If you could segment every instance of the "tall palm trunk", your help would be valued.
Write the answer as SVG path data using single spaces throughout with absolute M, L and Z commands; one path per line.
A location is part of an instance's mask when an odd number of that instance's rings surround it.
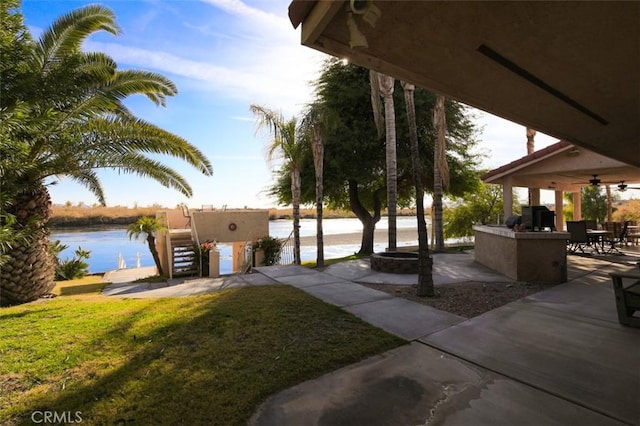
M 417 296 L 422 297 L 435 295 L 432 273 L 433 262 L 429 252 L 427 237 L 427 228 L 424 209 L 424 192 L 422 184 L 421 169 L 415 112 L 414 91 L 416 86 L 402 81 L 402 85 L 404 92 L 406 109 L 409 125 L 410 145 L 412 160 L 413 176 L 416 195 L 416 208 L 418 235 L 418 246 L 419 266 Z
M 34 190 L 18 195 L 15 199 L 13 205 L 7 210 L 17 218 L 15 226 L 19 228 L 30 227 L 29 239 L 17 241 L 8 254 L 10 259 L 0 268 L 0 305 L 3 306 L 12 304 L 23 303 L 35 300 L 51 291 L 54 287 L 55 267 L 49 247 L 49 234 L 46 224 L 51 216 L 51 200 L 47 189 L 43 185 Z
M 294 251 L 294 264 L 301 265 L 300 240 L 300 208 L 301 180 L 300 171 L 297 164 L 292 164 L 291 175 L 291 188 L 292 196 L 293 218 Z
M 526 135 L 527 141 L 526 145 L 527 149 L 527 155 L 531 154 L 535 152 L 535 138 L 537 131 L 531 128 L 526 127 Z M 529 205 L 533 205 L 535 203 L 539 203 L 540 197 L 540 188 L 529 188 L 528 193 L 528 198 Z
M 444 189 L 448 186 L 449 177 L 449 173 L 446 155 L 446 128 L 445 99 L 443 95 L 438 95 L 434 109 L 434 127 L 436 131 L 436 137 L 434 153 L 434 188 L 433 207 L 434 213 L 435 251 L 444 251 L 443 212 L 443 207 L 442 202 Z
M 386 137 L 386 157 L 387 179 L 387 199 L 388 221 L 388 247 L 391 252 L 397 250 L 397 226 L 396 222 L 397 210 L 397 166 L 396 143 L 395 113 L 393 95 L 395 79 L 391 77 L 378 73 L 379 88 L 384 101 Z
M 147 234 L 146 240 L 153 259 L 156 266 L 158 275 L 163 276 L 164 272 L 162 268 L 160 259 L 159 254 L 157 250 L 156 243 L 156 239 L 154 235 L 150 233 L 151 234 Z
M 613 210 L 612 201 L 611 186 L 607 184 L 605 187 L 606 192 L 607 208 L 607 221 L 610 222 L 612 221 L 612 216 Z
M 317 249 L 317 254 L 316 267 L 324 267 L 324 252 L 323 229 L 323 165 L 324 149 L 321 130 L 320 126 L 317 123 L 313 128 L 313 136 L 312 147 L 314 160 L 314 164 L 316 176 L 316 221 L 317 229 L 316 233 Z

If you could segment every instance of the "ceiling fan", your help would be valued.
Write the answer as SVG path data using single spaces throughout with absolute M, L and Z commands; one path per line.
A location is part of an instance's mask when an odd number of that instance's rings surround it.
M 597 174 L 594 174 L 592 179 L 589 180 L 590 184 L 593 186 L 599 186 L 599 185 L 601 182 L 601 180 L 599 179 Z
M 627 189 L 631 189 L 640 190 L 640 187 L 630 187 L 622 181 L 619 182 L 621 183 L 617 185 L 618 189 L 618 191 L 623 192 L 627 190 Z

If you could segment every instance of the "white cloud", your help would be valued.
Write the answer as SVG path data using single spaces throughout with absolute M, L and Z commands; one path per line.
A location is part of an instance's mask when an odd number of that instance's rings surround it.
M 252 27 L 256 24 L 267 27 L 266 29 L 276 30 L 281 31 L 287 25 L 293 29 L 290 23 L 286 17 L 272 14 L 260 9 L 252 7 L 239 0 L 202 0 L 203 3 L 209 4 L 230 14 L 252 22 Z
M 312 100 L 312 89 L 308 83 L 317 77 L 324 55 L 299 45 L 280 45 L 264 40 L 258 46 L 248 43 L 235 49 L 237 56 L 212 59 L 213 55 L 196 60 L 185 58 L 173 53 L 150 50 L 118 44 L 89 41 L 86 47 L 91 50 L 100 50 L 112 56 L 117 62 L 131 67 L 145 69 L 151 68 L 162 73 L 169 73 L 194 81 L 193 85 L 201 90 L 212 91 L 221 96 L 246 102 L 268 105 L 272 108 L 281 109 L 286 116 L 297 114 L 305 104 Z

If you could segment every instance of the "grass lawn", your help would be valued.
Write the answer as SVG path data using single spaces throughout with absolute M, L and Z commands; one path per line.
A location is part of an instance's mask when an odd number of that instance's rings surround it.
M 108 283 L 102 281 L 102 275 L 90 275 L 81 278 L 63 281 L 58 281 L 51 293 L 60 296 L 74 295 L 92 293 L 100 292 Z
M 92 295 L 65 296 L 0 310 L 0 424 L 30 424 L 33 411 L 48 411 L 78 413 L 85 424 L 203 424 L 236 425 L 245 424 L 261 402 L 275 392 L 402 344 L 402 340 L 370 326 L 354 316 L 290 286 L 264 286 L 228 290 L 194 297 L 155 299 L 123 299 Z

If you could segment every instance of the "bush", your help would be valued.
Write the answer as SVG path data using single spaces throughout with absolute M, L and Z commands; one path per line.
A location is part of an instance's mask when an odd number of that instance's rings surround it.
M 194 245 L 194 249 L 195 255 L 194 262 L 196 262 L 196 267 L 202 277 L 209 277 L 210 255 L 210 251 L 216 248 L 217 242 L 208 240 L 198 245 Z
M 55 281 L 61 281 L 85 277 L 89 272 L 89 265 L 83 261 L 90 257 L 90 251 L 84 250 L 80 247 L 76 248 L 74 258 L 61 260 L 59 256 L 62 251 L 68 248 L 69 246 L 62 244 L 58 239 L 50 244 L 50 253 L 54 256 L 55 270 Z
M 275 264 L 279 261 L 281 252 L 282 243 L 279 239 L 270 236 L 266 236 L 253 243 L 253 251 L 255 256 L 255 251 L 261 249 L 263 252 L 265 257 L 264 258 L 265 266 L 270 266 Z

